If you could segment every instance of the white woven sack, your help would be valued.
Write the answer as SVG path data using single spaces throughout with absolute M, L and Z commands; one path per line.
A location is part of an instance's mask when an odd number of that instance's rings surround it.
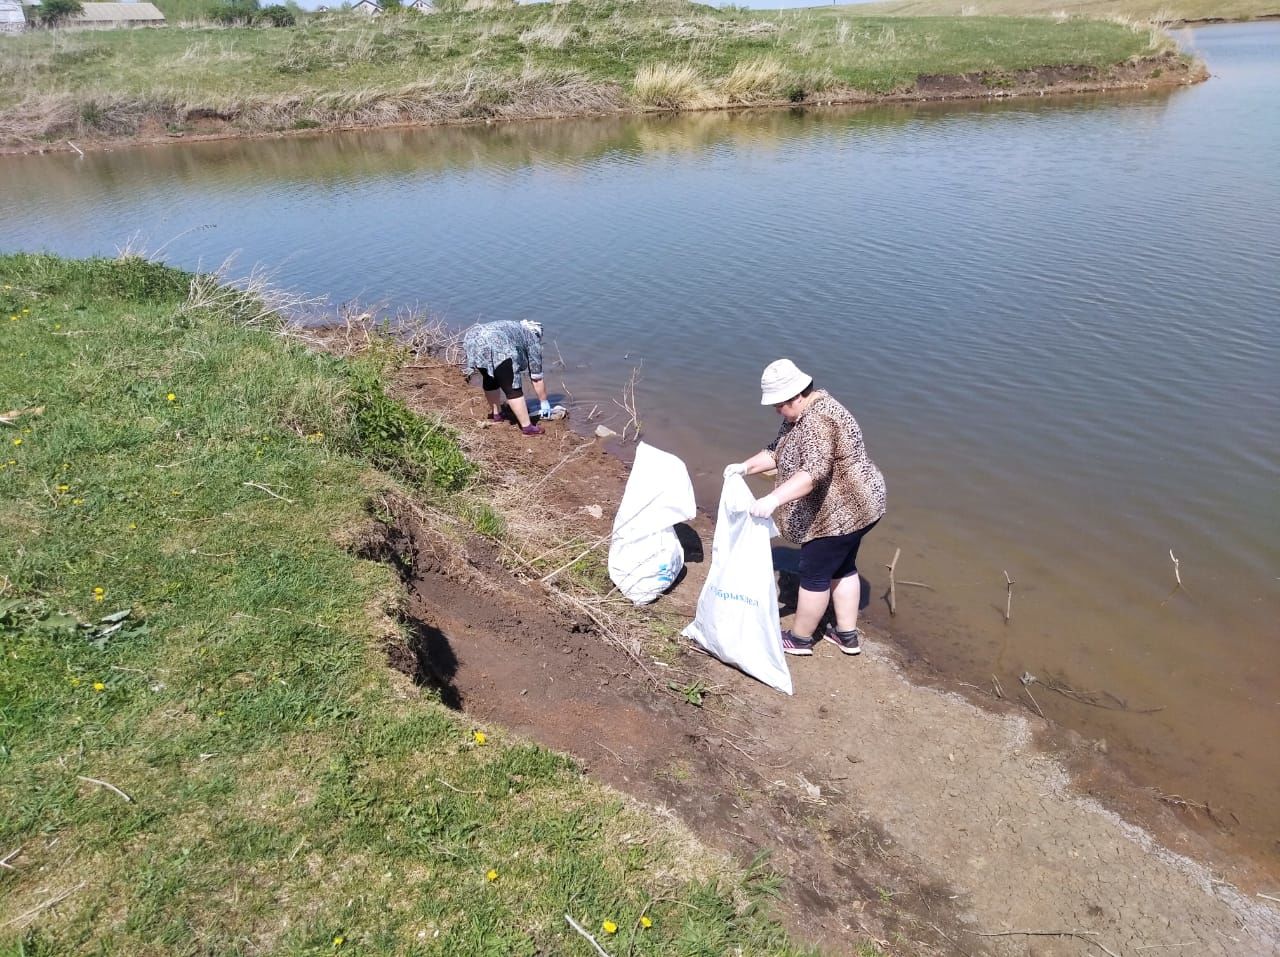
M 735 475 L 724 480 L 712 548 L 712 560 L 709 575 L 699 598 L 695 620 L 682 632 L 711 654 L 789 696 L 794 691 L 781 643 L 776 583 L 770 541 L 778 532 L 772 520 L 751 517 L 749 510 L 754 498 L 742 477 Z
M 640 442 L 614 525 L 608 563 L 610 577 L 624 595 L 638 605 L 654 601 L 672 584 L 684 566 L 684 552 L 672 527 L 677 523 L 692 520 L 696 510 L 693 486 L 687 469 L 682 459 Z

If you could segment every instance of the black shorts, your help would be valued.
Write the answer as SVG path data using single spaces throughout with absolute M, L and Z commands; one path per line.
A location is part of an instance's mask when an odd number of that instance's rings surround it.
M 857 574 L 856 560 L 863 537 L 878 523 L 878 519 L 869 525 L 850 534 L 817 538 L 803 544 L 800 549 L 799 568 L 802 589 L 812 591 L 826 591 L 830 589 L 832 581 L 842 579 Z
M 495 368 L 491 377 L 485 370 L 481 370 L 483 390 L 491 392 L 500 389 L 508 399 L 523 397 L 522 389 L 514 386 L 514 367 L 511 359 L 506 359 Z

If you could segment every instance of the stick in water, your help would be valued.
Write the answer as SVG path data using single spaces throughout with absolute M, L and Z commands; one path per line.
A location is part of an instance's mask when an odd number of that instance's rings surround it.
M 1005 616 L 1005 623 L 1008 624 L 1011 618 L 1011 608 L 1012 588 L 1015 583 L 1010 577 L 1006 569 L 1004 575 L 1007 585 L 1007 598 Z
M 899 559 L 901 548 L 896 548 L 892 562 L 887 565 L 889 576 L 889 589 L 887 595 L 890 613 L 892 616 L 896 615 L 896 603 L 895 572 L 896 563 Z
M 1176 585 L 1178 588 L 1182 587 L 1182 583 L 1180 575 L 1180 560 L 1176 557 L 1170 548 L 1169 554 L 1174 566 Z

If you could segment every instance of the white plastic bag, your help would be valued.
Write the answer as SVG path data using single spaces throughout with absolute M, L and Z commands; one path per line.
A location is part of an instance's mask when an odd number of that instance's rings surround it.
M 770 541 L 778 532 L 772 520 L 751 517 L 749 510 L 754 498 L 741 475 L 726 477 L 722 490 L 712 549 L 711 568 L 698 602 L 695 620 L 682 632 L 713 655 L 789 696 L 794 691 L 781 643 L 776 583 Z
M 638 605 L 654 601 L 669 587 L 684 567 L 684 553 L 673 527 L 676 523 L 691 520 L 696 510 L 693 486 L 687 468 L 680 458 L 640 442 L 614 525 L 608 563 L 610 577 L 624 595 Z

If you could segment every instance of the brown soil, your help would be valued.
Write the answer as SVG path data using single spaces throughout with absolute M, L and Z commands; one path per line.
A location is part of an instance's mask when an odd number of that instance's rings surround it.
M 942 687 L 908 679 L 911 663 L 871 632 L 864 655 L 851 659 L 826 646 L 813 658 L 790 661 L 796 694 L 788 698 L 699 653 L 681 638 L 655 639 L 638 658 L 612 643 L 586 618 L 561 611 L 541 584 L 517 579 L 488 541 L 443 534 L 406 505 L 387 534 L 384 553 L 398 563 L 409 590 L 410 645 L 389 648 L 391 664 L 459 708 L 577 757 L 592 776 L 652 804 L 669 806 L 705 842 L 746 862 L 762 851 L 784 879 L 783 918 L 795 936 L 831 954 L 854 954 L 858 944 L 874 938 L 891 953 L 1066 956 L 1166 952 L 1235 957 L 1276 953 L 1280 946 L 1280 910 L 1237 890 L 1194 861 L 1216 853 L 1165 806 L 1133 798 L 1119 803 L 1149 826 L 1142 830 L 1088 795 L 1103 782 L 1113 809 L 1124 780 L 1083 742 L 1004 702 L 983 709 Z M 541 438 L 526 438 L 512 426 L 482 426 L 483 398 L 447 367 L 425 361 L 403 372 L 395 389 L 413 408 L 438 414 L 459 426 L 482 459 L 516 462 L 531 477 L 542 476 L 538 498 L 581 520 L 583 534 L 605 536 L 627 475 L 623 459 L 555 422 Z M 672 634 L 690 618 L 710 559 L 711 521 L 703 515 L 683 531 L 689 574 L 647 612 L 659 633 Z M 709 690 L 699 707 L 666 684 L 683 688 L 698 680 Z M 553 468 L 576 450 L 569 467 Z M 599 505 L 598 520 L 582 510 Z
M 499 113 L 462 109 L 457 104 L 436 108 L 428 104 L 405 106 L 414 109 L 413 117 L 377 112 L 360 121 L 326 123 L 303 117 L 307 128 L 291 130 L 288 118 L 276 110 L 271 128 L 258 127 L 249 114 L 177 107 L 173 105 L 120 105 L 109 132 L 58 127 L 55 133 L 46 128 L 48 117 L 0 117 L 9 141 L 0 144 L 0 155 L 109 149 L 123 145 L 156 145 L 185 141 L 313 135 L 344 130 L 470 124 L 625 114 L 644 111 L 628 104 L 616 89 L 602 87 L 582 102 L 527 104 L 516 102 Z M 1210 77 L 1204 64 L 1171 52 L 1101 68 L 1071 65 L 1005 72 L 921 76 L 908 88 L 881 94 L 849 89 L 813 94 L 799 101 L 754 102 L 749 106 L 715 107 L 729 109 L 938 101 L 1107 92 L 1125 90 L 1168 88 L 1202 82 Z

